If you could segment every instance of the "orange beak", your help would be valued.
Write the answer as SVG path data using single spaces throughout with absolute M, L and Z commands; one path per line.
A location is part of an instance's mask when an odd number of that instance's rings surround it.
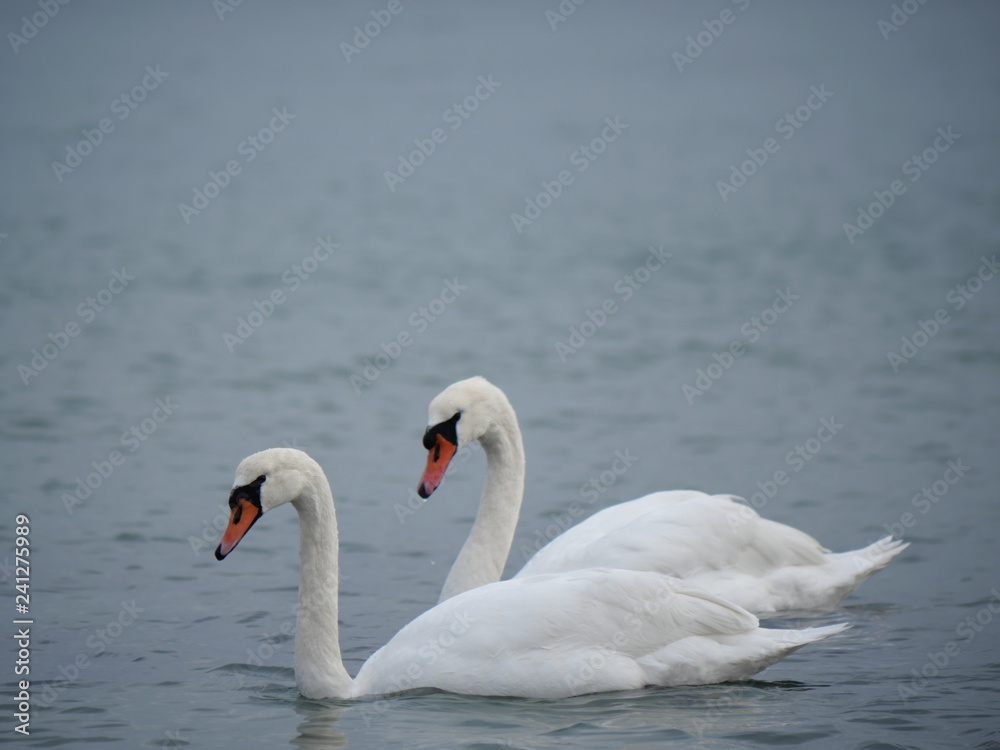
M 232 510 L 228 525 L 215 552 L 216 560 L 222 560 L 231 552 L 262 514 L 260 507 L 245 498 L 241 498 Z
M 435 444 L 429 451 L 427 464 L 417 491 L 421 498 L 427 498 L 435 491 L 440 484 L 451 461 L 457 450 L 457 446 L 439 434 L 435 436 Z

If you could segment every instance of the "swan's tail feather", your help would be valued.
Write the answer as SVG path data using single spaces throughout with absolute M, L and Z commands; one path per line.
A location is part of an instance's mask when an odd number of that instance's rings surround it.
M 909 543 L 886 536 L 864 548 L 841 553 L 826 553 L 827 562 L 825 567 L 829 575 L 824 606 L 834 606 L 844 599 L 875 573 L 886 567 L 893 559 L 909 546 Z
M 802 646 L 822 640 L 845 631 L 852 626 L 848 623 L 839 623 L 831 625 L 812 627 L 783 631 L 771 631 L 775 633 L 780 633 L 780 639 L 789 646 L 789 653 Z
M 766 664 L 770 664 L 782 659 L 802 647 L 830 637 L 844 631 L 850 627 L 850 623 L 838 623 L 825 626 L 809 627 L 797 629 L 777 629 L 761 628 L 758 632 L 766 636 L 770 644 L 770 653 Z
M 799 648 L 842 632 L 849 626 L 846 622 L 833 625 L 795 629 L 756 628 L 754 632 L 730 636 L 718 636 L 714 639 L 722 648 L 721 657 L 714 662 L 703 659 L 704 652 L 691 654 L 683 652 L 686 641 L 676 642 L 656 654 L 642 665 L 648 668 L 659 666 L 667 675 L 669 681 L 653 684 L 709 684 L 722 681 L 746 679 L 786 657 Z
M 864 548 L 843 553 L 835 556 L 849 563 L 856 577 L 858 585 L 875 573 L 887 566 L 889 562 L 909 546 L 908 542 L 895 539 L 891 536 L 886 536 Z

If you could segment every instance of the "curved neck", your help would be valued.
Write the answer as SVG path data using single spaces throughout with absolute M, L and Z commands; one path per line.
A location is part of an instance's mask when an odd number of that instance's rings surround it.
M 523 495 L 525 471 L 525 458 L 521 435 L 514 412 L 508 405 L 503 409 L 490 427 L 479 439 L 486 455 L 487 473 L 476 519 L 469 536 L 462 548 L 446 580 L 439 601 L 443 601 L 467 590 L 500 580 L 515 532 Z
M 326 478 L 321 475 L 312 477 L 312 489 L 292 502 L 299 515 L 300 537 L 300 577 L 295 644 L 295 665 L 296 683 L 301 693 L 308 698 L 349 698 L 353 682 L 343 664 L 339 641 L 338 604 L 339 588 L 338 531 L 332 495 Z

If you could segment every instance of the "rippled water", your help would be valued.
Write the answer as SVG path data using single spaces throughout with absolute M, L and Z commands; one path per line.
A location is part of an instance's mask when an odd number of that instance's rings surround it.
M 343 50 L 386 4 L 239 4 L 224 14 L 209 2 L 67 4 L 28 39 L 39 5 L 21 1 L 1 11 L 4 47 L 0 299 L 0 452 L 4 588 L 13 600 L 14 515 L 31 516 L 32 738 L 43 746 L 204 747 L 995 747 L 1000 741 L 1000 577 L 998 573 L 998 281 L 969 281 L 999 250 L 996 6 L 927 2 L 894 31 L 890 3 L 586 3 L 562 20 L 545 14 L 559 5 L 407 3 L 365 47 Z M 482 452 L 474 451 L 426 506 L 407 505 L 424 460 L 420 441 L 428 401 L 446 384 L 479 372 L 506 389 L 519 414 L 529 457 L 526 500 L 509 570 L 580 500 L 590 510 L 659 489 L 687 487 L 752 496 L 783 470 L 788 483 L 755 499 L 764 515 L 805 529 L 836 550 L 857 548 L 892 530 L 914 544 L 834 613 L 789 615 L 775 625 L 851 621 L 848 633 L 799 652 L 747 683 L 590 696 L 555 702 L 412 694 L 352 705 L 298 699 L 292 671 L 297 521 L 289 508 L 264 519 L 224 564 L 212 559 L 217 519 L 240 458 L 274 444 L 304 447 L 326 467 L 337 499 L 342 541 L 341 638 L 350 671 L 434 600 L 471 522 L 483 474 Z M 2 743 L 25 741 L 12 726 L 14 650 L 8 638 Z M 861 235 L 845 231 L 878 192 L 888 205 Z M 589 505 L 580 487 L 603 475 L 607 490 Z M 618 450 L 638 457 L 624 474 L 607 473 Z M 823 419 L 842 425 L 825 444 L 815 439 Z M 664 257 L 654 273 L 640 271 L 654 247 Z

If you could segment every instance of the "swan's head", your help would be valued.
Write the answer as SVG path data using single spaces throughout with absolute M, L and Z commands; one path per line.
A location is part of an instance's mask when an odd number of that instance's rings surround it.
M 451 460 L 456 453 L 470 443 L 488 437 L 500 422 L 514 419 L 513 410 L 505 394 L 480 375 L 452 384 L 433 399 L 429 406 L 428 426 L 423 437 L 424 447 L 429 451 L 427 465 L 418 487 L 418 494 L 424 498 L 429 497 L 440 484 Z
M 299 498 L 310 485 L 317 473 L 322 476 L 322 471 L 316 462 L 303 451 L 285 448 L 275 448 L 256 453 L 244 459 L 237 468 L 234 485 L 229 498 L 230 520 L 215 553 L 217 559 L 221 560 L 229 554 L 264 512 Z

